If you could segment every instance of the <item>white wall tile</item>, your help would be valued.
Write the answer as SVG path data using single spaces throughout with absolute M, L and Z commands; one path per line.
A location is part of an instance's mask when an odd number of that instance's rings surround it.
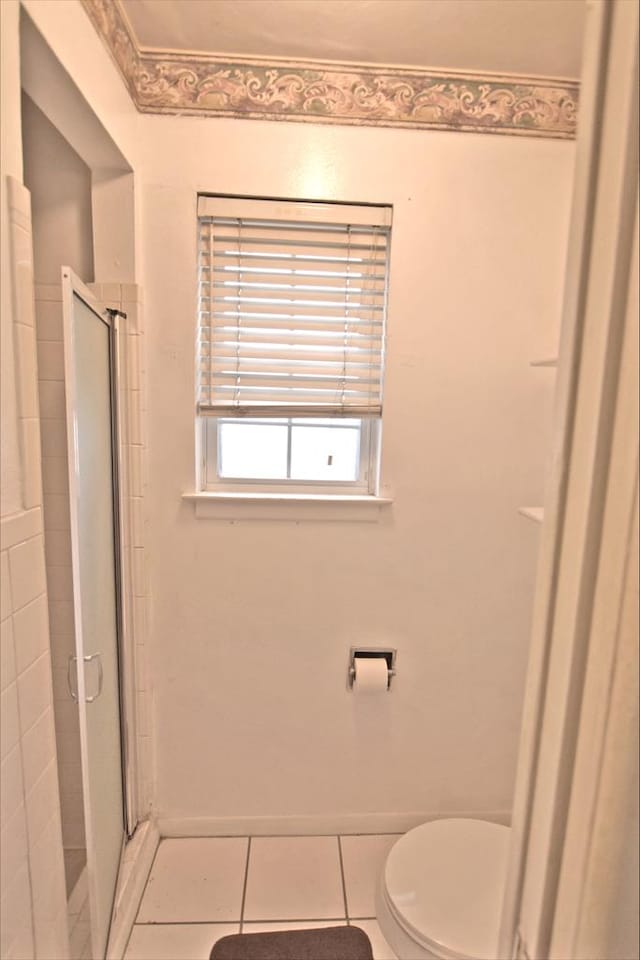
M 45 591 L 46 583 L 42 537 L 36 537 L 10 549 L 9 556 L 10 579 L 13 610 L 15 611 L 37 597 Z
M 33 418 L 38 416 L 38 402 L 36 364 L 36 346 L 35 331 L 33 327 L 19 323 L 14 326 L 15 334 L 14 344 L 16 352 L 18 405 L 19 415 L 25 418 Z
M 23 803 L 24 795 L 22 765 L 22 757 L 20 746 L 16 745 L 2 761 L 0 768 L 0 822 L 3 826 Z
M 63 326 L 62 303 L 59 301 L 50 301 L 36 300 L 36 331 L 38 341 L 62 341 L 63 337 Z
M 70 848 L 83 848 L 86 844 L 86 838 L 84 822 L 81 811 L 83 811 L 79 803 L 77 812 L 77 816 L 73 817 L 73 811 L 70 807 L 69 816 L 65 816 L 62 826 L 63 845 L 65 849 Z M 65 805 L 69 802 L 65 799 Z
M 49 641 L 48 618 L 48 612 L 46 595 L 42 594 L 39 598 L 26 605 L 13 615 L 13 626 L 16 662 L 18 674 L 21 673 L 43 653 L 47 650 Z
M 71 552 L 71 540 L 69 531 L 56 531 L 48 530 L 45 535 L 45 553 L 47 573 L 51 566 L 71 566 L 72 561 Z
M 35 300 L 37 306 L 41 301 L 56 302 L 61 304 L 62 298 L 62 292 L 60 283 L 51 284 L 47 283 L 35 282 Z
M 52 664 L 55 669 L 62 669 L 67 670 L 68 660 L 70 656 L 75 656 L 76 650 L 74 637 L 70 634 L 57 636 L 52 634 L 51 639 L 51 650 Z
M 13 622 L 11 617 L 8 617 L 0 623 L 0 689 L 3 690 L 16 679 L 16 667 L 15 652 L 13 638 Z
M 48 572 L 48 594 L 51 600 L 73 600 L 73 590 L 72 571 L 69 566 L 52 566 Z
M 31 931 L 31 901 L 28 868 L 25 859 L 25 864 L 10 882 L 2 899 L 0 917 L 0 955 L 4 957 L 9 955 L 9 948 L 19 939 L 28 943 L 29 935 Z
M 12 612 L 11 592 L 10 583 L 8 552 L 3 550 L 0 556 L 0 619 L 3 620 L 9 616 Z
M 133 623 L 135 642 L 139 645 L 145 642 L 147 630 L 147 606 L 148 602 L 146 597 L 133 597 Z
M 4 759 L 19 742 L 20 728 L 18 706 L 18 692 L 16 683 L 11 683 L 0 695 L 0 758 Z
M 37 721 L 23 736 L 22 743 L 23 772 L 25 793 L 29 792 L 43 773 L 47 766 L 56 755 L 55 731 L 53 710 L 49 707 Z
M 43 484 L 43 491 L 45 495 L 52 494 L 60 494 L 68 497 L 68 471 L 66 458 L 57 457 L 55 458 L 43 458 L 42 464 Z
M 26 508 L 33 508 L 42 504 L 42 484 L 40 459 L 41 455 L 40 438 L 40 422 L 38 417 L 32 418 L 23 418 L 19 420 L 22 440 L 23 454 L 23 501 Z
M 140 336 L 128 334 L 126 337 L 126 350 L 127 356 L 126 360 L 127 372 L 127 385 L 129 390 L 140 390 L 140 375 L 141 371 L 140 362 Z
M 143 499 L 138 497 L 132 497 L 128 499 L 129 505 L 129 512 L 131 535 L 131 542 L 133 547 L 144 547 L 145 538 L 144 535 L 144 508 Z
M 66 904 L 66 892 L 64 888 L 64 867 L 62 859 L 62 847 L 59 841 L 59 818 L 55 817 L 43 833 L 36 844 L 31 848 L 33 911 L 36 948 L 36 954 L 39 959 L 66 955 L 68 947 L 66 925 L 60 924 L 59 903 Z
M 60 381 L 64 379 L 64 359 L 63 346 L 62 342 L 56 341 L 47 341 L 39 340 L 37 346 L 38 376 L 40 380 L 55 380 Z
M 61 788 L 62 794 L 66 797 L 78 797 L 82 800 L 82 771 L 80 762 L 70 762 L 68 763 L 61 763 Z
M 141 497 L 143 493 L 144 476 L 143 471 L 143 448 L 140 446 L 130 445 L 128 448 L 130 496 L 135 497 Z
M 50 822 L 58 800 L 58 782 L 55 755 L 48 765 L 26 794 L 27 819 L 29 831 L 29 842 L 32 847 L 39 839 Z
M 128 430 L 127 437 L 129 444 L 138 445 L 144 443 L 143 436 L 144 438 L 141 411 L 141 395 L 140 390 L 131 390 L 128 394 L 128 401 L 127 422 Z
M 7 550 L 24 541 L 39 535 L 42 531 L 42 513 L 40 505 L 0 519 L 0 534 L 1 550 Z
M 55 723 L 58 758 L 62 766 L 75 763 L 80 760 L 79 739 L 79 721 L 76 703 L 69 701 L 59 701 L 55 706 Z
M 44 515 L 45 531 L 52 530 L 70 530 L 70 514 L 69 499 L 67 495 L 59 494 L 46 494 L 44 497 Z
M 127 313 L 127 308 L 142 302 L 143 292 L 142 288 L 139 284 L 123 283 L 121 286 L 121 294 L 123 302 L 123 309 Z
M 136 712 L 138 725 L 137 730 L 139 736 L 149 736 L 151 732 L 148 704 L 148 694 L 137 689 L 136 694 Z
M 142 644 L 136 644 L 135 649 L 135 684 L 136 690 L 142 692 L 148 690 L 147 665 L 147 652 L 146 645 Z M 144 736 L 149 734 L 140 734 Z
M 137 597 L 146 597 L 149 591 L 149 587 L 147 569 L 147 562 L 144 549 L 138 548 L 133 548 L 133 562 L 132 577 L 133 581 L 132 585 L 133 595 Z
M 24 862 L 24 852 L 27 847 L 27 820 L 24 807 L 21 803 L 9 819 L 3 825 L 0 837 L 0 848 L 2 852 L 2 874 L 7 877 L 15 877 Z
M 26 733 L 52 702 L 51 686 L 50 658 L 48 651 L 37 660 L 19 677 L 17 682 L 20 713 L 20 727 L 22 734 Z
M 49 603 L 49 611 L 50 629 L 52 637 L 68 637 L 73 638 L 75 635 L 73 603 L 69 601 L 54 601 Z
M 102 295 L 101 300 L 112 302 L 119 310 L 121 298 L 121 285 L 118 283 L 102 283 Z
M 46 420 L 41 423 L 41 433 L 42 453 L 43 457 L 66 457 L 67 453 L 67 444 L 66 425 L 65 420 Z
M 41 380 L 39 386 L 39 399 L 40 415 L 42 419 L 64 419 L 66 415 L 65 396 L 65 390 L 63 381 L 49 380 Z

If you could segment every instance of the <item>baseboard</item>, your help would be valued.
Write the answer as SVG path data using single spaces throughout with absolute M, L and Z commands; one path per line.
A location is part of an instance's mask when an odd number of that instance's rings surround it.
M 139 825 L 133 837 L 126 846 L 123 853 L 118 881 L 107 954 L 107 960 L 122 960 L 146 885 L 160 839 L 160 835 L 157 825 L 152 821 L 147 821 Z
M 511 819 L 511 811 L 458 811 L 316 815 L 269 816 L 253 817 L 160 817 L 156 823 L 162 838 L 228 836 L 269 836 L 383 834 L 403 833 L 429 820 L 449 818 L 463 818 L 480 819 L 508 825 Z

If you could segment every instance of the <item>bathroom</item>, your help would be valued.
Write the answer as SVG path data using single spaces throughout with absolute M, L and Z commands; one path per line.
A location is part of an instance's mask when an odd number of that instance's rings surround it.
M 132 837 L 121 858 L 107 956 L 129 958 L 206 957 L 219 937 L 288 927 L 358 926 L 368 935 L 377 960 L 396 956 L 379 929 L 373 888 L 397 838 L 426 822 L 469 819 L 505 825 L 517 822 L 527 730 L 521 723 L 543 617 L 545 554 L 553 550 L 553 527 L 521 512 L 553 497 L 554 459 L 576 344 L 567 328 L 567 289 L 579 184 L 575 129 L 550 136 L 487 133 L 472 124 L 441 126 L 355 122 L 289 122 L 281 116 L 224 114 L 213 97 L 200 117 L 181 107 L 138 110 L 122 78 L 117 13 L 126 10 L 141 48 L 198 48 L 195 40 L 156 39 L 164 4 L 9 0 L 3 6 L 3 174 L 16 180 L 2 231 L 25 229 L 15 211 L 30 190 L 34 276 L 15 280 L 3 256 L 3 355 L 15 348 L 14 362 L 3 361 L 3 582 L 10 582 L 10 618 L 3 612 L 3 676 L 3 726 L 10 732 L 2 757 L 5 782 L 18 785 L 3 807 L 3 928 L 2 957 L 100 957 L 89 888 L 67 903 L 64 865 L 97 872 L 84 816 L 100 834 L 101 816 L 83 790 L 81 726 L 66 675 L 75 632 L 64 619 L 75 599 L 66 455 L 61 266 L 70 267 L 100 309 L 119 310 L 120 343 L 122 605 L 120 683 L 114 686 L 115 724 L 122 715 L 123 831 Z M 204 416 L 197 418 L 194 370 L 198 323 L 198 195 L 383 206 L 391 212 L 379 486 L 368 498 L 265 500 L 209 494 L 198 481 Z M 591 46 L 614 34 L 624 79 L 624 3 L 614 4 L 617 22 L 593 32 L 603 7 L 570 2 L 543 5 L 567 43 L 531 43 L 531 33 L 502 61 L 430 62 L 435 67 L 497 74 L 561 76 L 576 90 L 591 26 Z M 351 648 L 396 651 L 390 684 L 368 695 L 348 682 Z M 549 957 L 550 921 L 524 878 L 526 956 Z M 25 599 L 48 607 L 21 654 Z M 271 57 L 350 59 L 304 48 L 264 51 Z M 628 920 L 609 956 L 629 957 L 634 925 Z M 30 308 L 36 321 L 14 317 L 17 333 L 5 351 L 5 318 Z M 500 23 L 512 4 L 485 3 L 486 24 Z M 625 916 L 634 895 L 631 881 L 615 909 Z M 259 58 L 261 48 L 235 48 L 225 50 Z M 425 4 L 396 4 L 413 14 Z

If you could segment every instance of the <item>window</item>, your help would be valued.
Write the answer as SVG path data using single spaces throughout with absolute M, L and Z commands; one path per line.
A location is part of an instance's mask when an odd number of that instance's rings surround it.
M 389 207 L 258 200 L 240 198 L 200 196 L 198 204 L 199 256 L 199 319 L 197 397 L 200 489 L 209 490 L 376 494 L 381 421 L 389 242 L 391 211 Z

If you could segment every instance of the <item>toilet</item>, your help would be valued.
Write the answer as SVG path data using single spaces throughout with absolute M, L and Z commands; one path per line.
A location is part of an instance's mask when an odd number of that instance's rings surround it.
M 377 888 L 376 909 L 378 923 L 385 938 L 400 960 L 484 960 L 497 957 L 497 945 L 506 874 L 510 831 L 508 827 L 480 820 L 456 818 L 432 821 L 411 830 L 397 841 L 389 853 Z

